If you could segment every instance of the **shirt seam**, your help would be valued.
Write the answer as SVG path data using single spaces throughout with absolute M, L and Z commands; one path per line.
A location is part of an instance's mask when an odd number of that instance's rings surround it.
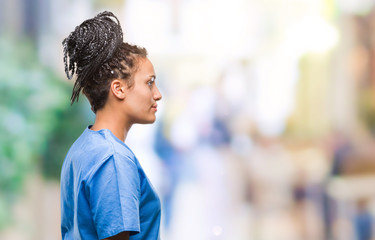
M 114 153 L 113 152 L 109 154 L 101 160 L 99 164 L 98 162 L 87 175 L 86 182 L 87 185 L 89 185 L 93 178 L 93 177 L 99 168 L 105 164 L 113 155 L 114 157 Z

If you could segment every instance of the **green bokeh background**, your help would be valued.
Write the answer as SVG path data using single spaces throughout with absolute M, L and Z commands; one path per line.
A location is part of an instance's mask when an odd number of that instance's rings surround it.
M 87 109 L 87 99 L 81 98 L 78 104 L 69 105 L 72 84 L 58 76 L 51 70 L 39 63 L 32 40 L 8 38 L 0 38 L 0 114 L 1 118 L 0 133 L 0 229 L 4 227 L 11 222 L 11 204 L 16 199 L 18 194 L 22 189 L 26 177 L 31 173 L 38 172 L 46 179 L 53 180 L 59 180 L 61 165 L 68 148 L 93 116 Z

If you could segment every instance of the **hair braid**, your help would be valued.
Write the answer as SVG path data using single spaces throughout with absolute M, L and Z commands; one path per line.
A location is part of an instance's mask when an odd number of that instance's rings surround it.
M 143 48 L 123 42 L 123 34 L 119 20 L 113 13 L 105 11 L 92 18 L 85 21 L 74 30 L 63 42 L 63 47 L 65 71 L 68 79 L 72 79 L 75 73 L 77 78 L 74 85 L 71 98 L 71 104 L 78 100 L 81 89 L 89 100 L 94 112 L 104 106 L 108 95 L 110 80 L 118 78 L 129 80 L 135 65 L 134 61 L 137 56 L 146 57 L 148 52 Z M 128 84 L 130 87 L 130 80 Z

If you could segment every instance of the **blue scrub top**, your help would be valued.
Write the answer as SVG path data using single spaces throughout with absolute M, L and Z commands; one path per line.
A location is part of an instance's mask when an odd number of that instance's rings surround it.
M 124 231 L 130 231 L 130 239 L 155 240 L 159 239 L 160 221 L 160 201 L 151 184 L 134 154 L 126 144 L 113 135 L 109 129 L 103 129 L 99 131 L 93 131 L 88 127 L 71 147 L 63 163 L 61 174 L 61 231 L 63 240 L 96 240 L 110 237 Z

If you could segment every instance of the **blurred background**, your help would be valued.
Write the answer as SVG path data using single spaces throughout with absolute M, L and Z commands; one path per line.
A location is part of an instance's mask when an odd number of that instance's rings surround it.
M 163 95 L 155 125 L 133 126 L 126 142 L 134 151 L 162 199 L 162 240 L 251 240 L 374 240 L 375 192 L 375 40 L 375 1 L 369 0 L 91 0 L 0 0 L 0 240 L 42 240 L 61 239 L 59 185 L 60 169 L 65 155 L 71 144 L 95 118 L 87 101 L 82 95 L 78 103 L 71 106 L 69 100 L 73 84 L 64 74 L 61 42 L 81 22 L 104 10 L 113 11 L 121 20 L 125 40 L 147 48 L 157 76 L 157 83 Z

